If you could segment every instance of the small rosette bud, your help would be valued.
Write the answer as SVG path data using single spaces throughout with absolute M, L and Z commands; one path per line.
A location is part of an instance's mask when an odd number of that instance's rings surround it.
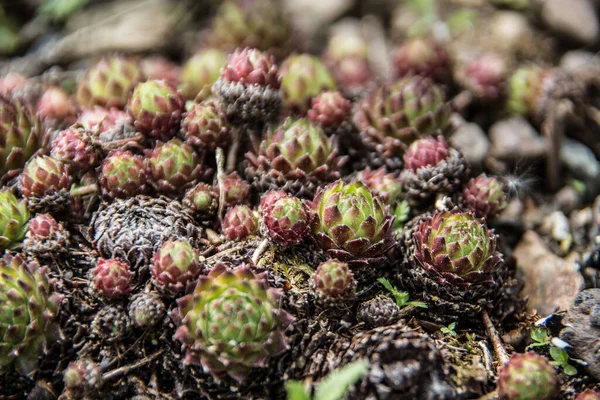
M 153 183 L 160 192 L 167 193 L 174 193 L 182 191 L 194 185 L 200 176 L 201 168 L 198 158 L 192 147 L 182 142 L 178 139 L 173 139 L 165 143 L 158 143 L 154 150 L 147 152 L 149 156 L 148 164 L 153 179 Z
M 499 373 L 498 384 L 498 390 L 499 398 L 503 400 L 551 400 L 557 398 L 559 392 L 560 380 L 555 369 L 546 358 L 538 355 L 533 352 L 529 352 L 524 354 L 514 354 L 505 366 L 502 367 Z
M 258 234 L 258 226 L 259 218 L 258 213 L 254 211 L 247 206 L 243 205 L 238 205 L 228 210 L 224 217 L 222 224 L 222 230 L 224 235 L 230 240 L 238 241 L 246 239 L 249 236 Z
M 410 145 L 403 157 L 405 168 L 400 174 L 399 178 L 407 199 L 412 206 L 416 206 L 440 193 L 453 193 L 462 183 L 467 171 L 467 165 L 464 159 L 456 149 L 450 147 L 443 137 L 430 137 L 417 140 Z
M 284 246 L 290 246 L 299 244 L 306 236 L 310 232 L 309 219 L 309 213 L 305 205 L 301 200 L 282 191 L 272 191 L 262 197 L 260 207 L 260 213 L 265 232 L 264 234 L 272 239 L 277 243 Z
M 143 135 L 153 138 L 165 141 L 173 137 L 177 134 L 185 107 L 185 103 L 182 95 L 175 87 L 166 81 L 162 80 L 150 80 L 137 85 L 128 104 L 128 111 L 131 117 L 134 121 L 134 125 Z
M 208 101 L 194 105 L 187 113 L 182 123 L 182 130 L 185 141 L 191 145 L 201 149 L 213 150 L 218 147 L 224 148 L 228 145 L 231 139 L 231 133 L 230 128 L 224 114 L 216 102 Z
M 351 103 L 339 91 L 325 91 L 313 98 L 311 106 L 307 113 L 308 119 L 319 125 L 330 135 L 336 133 L 340 134 L 347 133 L 352 129 L 350 125 L 351 113 Z
M 111 299 L 119 298 L 125 296 L 131 291 L 133 275 L 130 268 L 129 264 L 117 259 L 99 259 L 96 266 L 93 271 L 93 281 L 94 287 L 97 293 L 102 296 Z
M 297 113 L 304 114 L 309 108 L 313 97 L 326 90 L 334 90 L 336 87 L 333 77 L 326 66 L 316 57 L 308 54 L 301 54 L 299 55 L 293 55 L 287 58 L 282 65 L 281 70 L 281 91 L 283 94 L 284 104 L 287 111 L 291 113 Z
M 228 121 L 237 126 L 243 125 L 251 128 L 260 129 L 267 123 L 276 119 L 279 115 L 282 102 L 279 91 L 280 83 L 276 61 L 270 54 L 256 49 L 246 48 L 230 54 L 219 78 L 212 87 L 212 91 L 223 103 Z
M 495 177 L 489 177 L 484 174 L 482 174 L 477 177 L 470 180 L 464 187 L 459 199 L 462 208 L 472 211 L 478 217 L 487 219 L 491 219 L 506 208 L 507 204 L 507 198 L 505 193 L 503 184 Z
M 118 150 L 110 153 L 102 163 L 99 179 L 99 183 L 103 194 L 108 197 L 113 198 L 127 198 L 142 194 L 146 191 L 146 185 L 148 181 L 148 175 L 143 157 L 124 151 Z
M 347 263 L 342 262 L 336 259 L 333 259 L 320 264 L 312 276 L 312 282 L 314 286 L 314 290 L 319 297 L 328 301 L 342 301 L 353 297 L 355 293 L 356 282 L 352 273 Z
M 29 227 L 26 237 L 23 243 L 25 252 L 34 256 L 41 260 L 46 260 L 59 255 L 65 255 L 68 251 L 67 245 L 69 237 L 69 233 L 64 227 L 62 223 L 58 223 L 50 214 L 39 214 L 30 220 Z
M 191 100 L 202 101 L 208 98 L 211 94 L 211 86 L 216 82 L 220 75 L 220 71 L 225 65 L 227 58 L 227 53 L 219 49 L 209 48 L 200 51 L 187 60 L 183 66 L 179 88 L 186 99 Z
M 70 166 L 70 169 L 74 171 L 85 171 L 96 167 L 100 162 L 102 154 L 99 144 L 92 138 L 92 133 L 80 125 L 74 125 L 69 128 L 60 132 L 56 138 L 52 141 L 51 156 Z
M 140 293 L 132 297 L 132 299 L 128 307 L 128 314 L 133 324 L 140 328 L 145 329 L 153 328 L 159 324 L 166 315 L 166 306 L 157 293 L 151 292 L 149 293 Z
M 444 83 L 448 81 L 451 76 L 452 71 L 452 67 L 449 55 L 441 44 L 430 39 L 420 38 L 413 38 L 405 41 L 395 49 L 392 55 L 392 61 L 394 72 L 397 78 L 401 78 L 406 76 L 415 75 L 426 77 L 440 83 Z
M 224 178 L 222 184 L 216 187 L 216 191 L 217 195 L 220 195 L 221 187 L 224 192 L 224 201 L 226 206 L 233 206 L 244 202 L 247 200 L 250 190 L 250 185 L 244 180 L 240 178 L 237 172 L 233 172 Z
M 199 261 L 197 249 L 196 251 L 189 242 L 179 240 L 177 241 L 169 240 L 162 245 L 154 257 L 154 261 L 151 268 L 152 280 L 156 287 L 163 292 L 175 295 L 184 291 L 187 285 L 195 281 L 199 276 L 203 269 Z
M 144 79 L 140 66 L 134 59 L 120 56 L 109 56 L 101 59 L 100 61 L 88 68 L 78 86 L 76 95 L 78 102 L 82 107 L 91 108 L 94 106 L 122 108 L 126 105 L 130 95 L 136 85 Z
M 182 201 L 183 205 L 193 211 L 197 215 L 209 218 L 213 216 L 218 207 L 218 195 L 212 186 L 204 183 L 200 183 L 195 186 L 187 190 Z

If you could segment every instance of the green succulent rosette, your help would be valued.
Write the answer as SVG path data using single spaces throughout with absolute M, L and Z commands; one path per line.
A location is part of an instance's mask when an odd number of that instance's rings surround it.
M 393 220 L 382 200 L 376 196 L 362 183 L 345 184 L 341 181 L 337 181 L 320 190 L 316 195 L 312 203 L 312 211 L 313 215 L 312 226 L 313 233 L 319 246 L 326 251 L 329 255 L 342 261 L 358 263 L 367 263 L 371 261 L 381 260 L 384 254 L 392 245 L 392 226 Z
M 279 291 L 268 287 L 266 274 L 255 275 L 248 266 L 241 266 L 229 271 L 224 265 L 220 264 L 213 268 L 208 275 L 200 278 L 194 292 L 178 300 L 178 312 L 181 322 L 174 338 L 183 343 L 186 363 L 200 365 L 208 372 L 218 379 L 228 376 L 239 382 L 245 381 L 254 369 L 265 367 L 269 359 L 282 353 L 288 346 L 283 332 L 291 321 L 290 315 L 279 307 Z
M 29 374 L 35 371 L 38 361 L 38 356 L 44 352 L 49 342 L 58 335 L 58 331 L 52 320 L 57 316 L 61 296 L 53 292 L 53 285 L 47 275 L 47 270 L 34 263 L 28 263 L 19 256 L 12 257 L 6 254 L 0 262 L 0 369 L 13 364 L 22 373 Z

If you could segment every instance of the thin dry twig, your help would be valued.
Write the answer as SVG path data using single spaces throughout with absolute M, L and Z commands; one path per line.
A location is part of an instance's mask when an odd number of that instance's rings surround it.
M 482 315 L 483 323 L 489 338 L 492 343 L 495 353 L 502 366 L 508 362 L 509 358 L 501 339 L 492 322 L 487 312 L 485 310 Z
M 151 355 L 143 359 L 136 363 L 118 368 L 109 372 L 105 373 L 102 377 L 104 381 L 106 381 L 120 377 L 126 375 L 133 370 L 141 367 L 151 362 L 158 357 L 163 354 L 165 350 L 164 349 L 158 351 Z

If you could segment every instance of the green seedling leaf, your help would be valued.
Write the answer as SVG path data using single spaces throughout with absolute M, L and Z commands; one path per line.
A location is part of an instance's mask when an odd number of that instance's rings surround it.
M 302 382 L 298 381 L 289 381 L 285 383 L 285 387 L 287 394 L 287 400 L 311 400 L 309 388 L 306 387 Z
M 358 360 L 344 367 L 329 374 L 317 387 L 315 393 L 314 400 L 341 400 L 346 393 L 349 387 L 354 384 L 364 376 L 369 369 L 369 363 L 365 360 Z
M 406 292 L 400 291 L 395 287 L 385 278 L 379 278 L 378 282 L 384 286 L 393 297 L 396 303 L 399 307 L 414 306 L 414 307 L 427 308 L 427 306 L 425 303 L 417 301 L 409 301 L 409 294 Z

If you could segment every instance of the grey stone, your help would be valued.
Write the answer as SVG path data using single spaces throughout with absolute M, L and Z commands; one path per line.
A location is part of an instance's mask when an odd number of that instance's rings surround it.
M 456 131 L 450 139 L 450 144 L 462 153 L 466 160 L 472 165 L 477 166 L 481 164 L 490 150 L 490 142 L 484 131 L 476 123 L 463 123 Z
M 565 327 L 560 333 L 560 338 L 565 341 L 571 346 L 571 350 L 574 355 L 588 364 L 587 369 L 588 373 L 597 379 L 600 379 L 600 289 L 589 289 L 583 291 L 577 296 L 572 305 L 568 310 L 567 315 L 563 321 Z
M 495 122 L 490 128 L 489 134 L 491 145 L 490 154 L 496 158 L 505 161 L 519 161 L 523 159 L 536 159 L 544 156 L 546 151 L 546 140 L 538 134 L 525 118 L 521 117 L 512 117 Z
M 543 5 L 541 13 L 541 18 L 548 28 L 555 32 L 563 35 L 582 44 L 592 44 L 597 40 L 599 29 L 598 19 L 593 5 L 587 0 L 546 0 Z
M 534 231 L 530 230 L 526 232 L 515 248 L 513 255 L 517 261 L 518 268 L 522 272 L 524 281 L 523 296 L 529 298 L 527 306 L 530 311 L 535 311 L 542 316 L 548 315 L 558 310 L 567 310 L 583 286 L 583 278 L 577 269 L 575 260 L 571 257 L 564 259 L 557 256 L 549 250 L 541 237 Z

